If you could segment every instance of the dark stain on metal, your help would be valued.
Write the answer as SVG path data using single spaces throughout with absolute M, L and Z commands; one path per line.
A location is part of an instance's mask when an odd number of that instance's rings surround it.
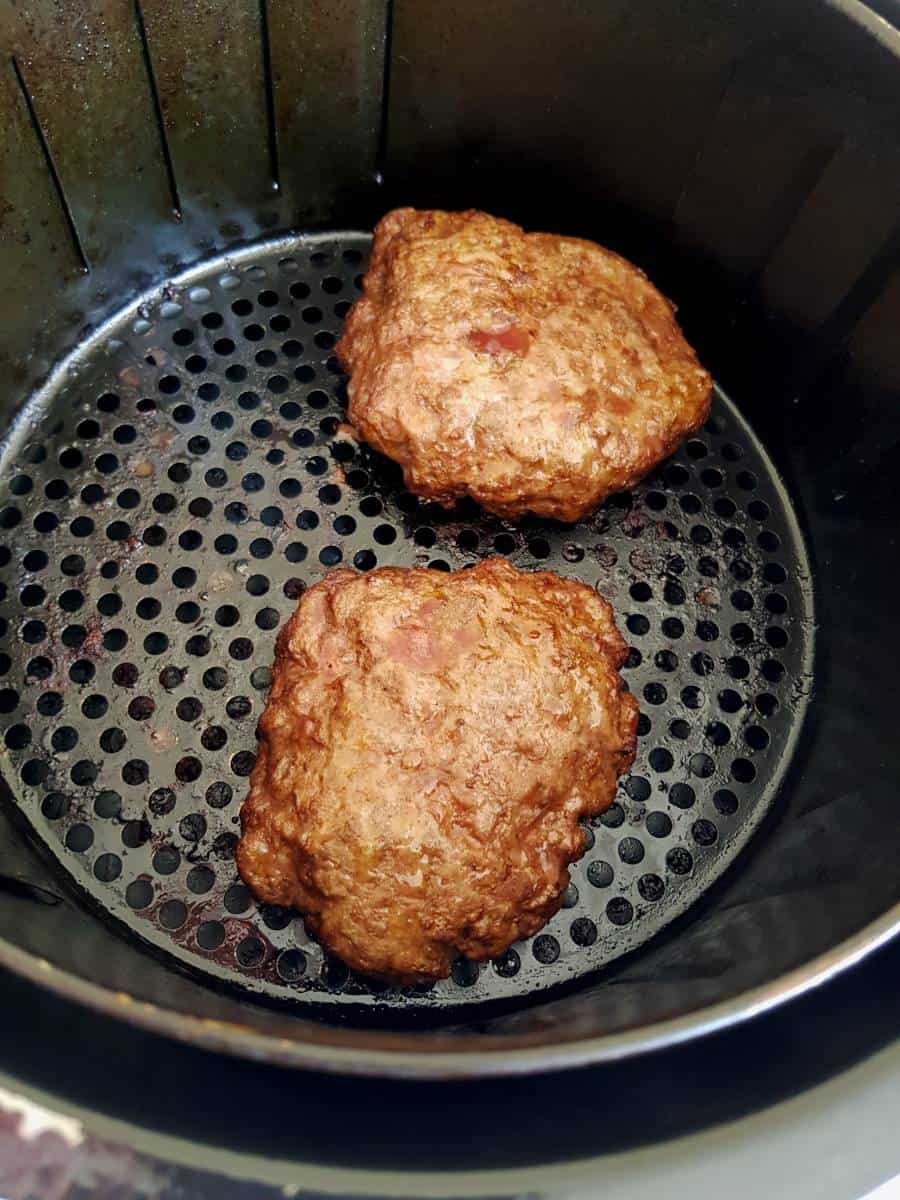
M 176 178 L 164 122 L 157 81 L 148 45 L 145 25 L 140 0 L 135 0 L 134 8 L 136 25 L 140 42 L 142 60 L 147 74 L 152 100 L 153 109 L 159 135 L 161 151 L 164 162 L 171 195 L 173 213 L 178 221 L 182 220 L 182 211 Z
M 383 183 L 388 154 L 390 83 L 392 60 L 392 49 L 394 10 L 394 0 L 385 0 L 384 57 L 379 134 L 376 158 L 376 182 L 379 186 Z
M 82 244 L 76 224 L 36 111 L 35 106 L 17 59 L 13 56 L 11 60 L 13 71 L 24 101 L 34 132 L 39 144 L 71 238 L 82 269 L 86 273 L 90 271 L 90 266 Z
M 276 191 L 280 190 L 280 169 L 277 128 L 268 15 L 268 0 L 259 0 L 260 30 L 262 53 L 267 125 L 267 138 L 272 186 Z

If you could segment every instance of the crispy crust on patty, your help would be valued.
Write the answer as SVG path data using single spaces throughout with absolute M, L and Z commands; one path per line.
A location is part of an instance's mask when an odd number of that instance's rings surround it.
M 382 568 L 365 575 L 338 569 L 308 591 L 278 637 L 271 696 L 259 724 L 259 753 L 241 815 L 243 835 L 236 853 L 240 874 L 260 901 L 299 908 L 310 930 L 327 948 L 363 974 L 411 984 L 447 976 L 458 953 L 480 960 L 500 954 L 515 940 L 535 933 L 558 909 L 569 880 L 567 867 L 585 848 L 579 818 L 600 813 L 612 802 L 618 777 L 633 761 L 638 710 L 617 672 L 627 653 L 608 604 L 587 586 L 546 572 L 522 573 L 502 559 L 491 559 L 452 575 L 423 569 Z
M 710 406 L 711 380 L 681 333 L 672 307 L 638 268 L 594 242 L 523 230 L 512 223 L 475 211 L 455 213 L 404 208 L 389 212 L 377 226 L 363 294 L 349 314 L 337 351 L 350 376 L 348 417 L 367 442 L 400 464 L 411 491 L 446 504 L 468 494 L 490 511 L 512 519 L 528 512 L 565 521 L 579 520 L 609 494 L 632 486 L 705 422 Z

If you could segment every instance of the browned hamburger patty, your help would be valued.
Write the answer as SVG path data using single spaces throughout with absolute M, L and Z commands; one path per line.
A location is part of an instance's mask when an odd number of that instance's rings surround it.
M 635 266 L 610 251 L 585 240 L 540 233 L 527 234 L 515 224 L 475 211 L 453 213 L 405 208 L 389 212 L 377 226 L 363 294 L 351 310 L 337 351 L 349 374 L 349 419 L 369 443 L 400 464 L 410 490 L 446 504 L 467 493 L 492 512 L 513 518 L 529 512 L 566 521 L 578 520 L 609 494 L 632 486 L 703 423 L 709 411 L 711 380 L 682 335 L 670 304 Z
M 586 586 L 546 572 L 523 573 L 496 557 L 453 575 L 425 569 L 383 568 L 366 575 L 337 569 L 308 591 L 278 637 L 271 694 L 259 724 L 259 754 L 241 815 L 243 832 L 236 856 L 241 876 L 259 900 L 301 910 L 309 930 L 330 950 L 363 974 L 409 983 L 446 977 L 456 954 L 482 959 L 500 954 L 515 940 L 535 933 L 558 909 L 569 879 L 566 866 L 585 849 L 579 817 L 602 812 L 613 800 L 617 778 L 633 762 L 638 708 L 617 674 L 627 652 L 608 603 Z

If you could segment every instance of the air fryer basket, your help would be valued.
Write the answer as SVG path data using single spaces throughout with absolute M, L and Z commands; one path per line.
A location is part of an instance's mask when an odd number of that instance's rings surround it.
M 898 769 L 887 704 L 899 642 L 892 601 L 898 505 L 889 476 L 900 444 L 896 211 L 899 197 L 896 34 L 862 5 L 813 3 L 566 4 L 551 13 L 514 0 L 490 7 L 249 2 L 59 4 L 0 7 L 4 42 L 2 175 L 4 410 L 10 415 L 0 474 L 0 724 L 6 789 L 0 867 L 0 956 L 5 963 L 117 1015 L 238 1052 L 349 1069 L 436 1073 L 505 1070 L 620 1055 L 744 1017 L 847 965 L 892 933 L 898 919 L 898 830 L 889 786 Z M 254 904 L 234 872 L 233 847 L 276 630 L 305 588 L 338 562 L 460 568 L 491 552 L 586 580 L 610 598 L 632 646 L 625 677 L 642 702 L 639 757 L 610 811 L 592 825 L 562 911 L 541 934 L 491 964 L 457 963 L 450 980 L 425 990 L 375 988 L 324 957 L 294 914 Z M 341 424 L 344 380 L 331 350 L 366 263 L 372 221 L 396 203 L 485 208 L 535 227 L 590 236 L 638 261 L 678 305 L 683 326 L 720 383 L 709 425 L 653 476 L 579 525 L 506 524 L 465 505 L 448 514 L 405 493 L 395 468 L 349 438 Z

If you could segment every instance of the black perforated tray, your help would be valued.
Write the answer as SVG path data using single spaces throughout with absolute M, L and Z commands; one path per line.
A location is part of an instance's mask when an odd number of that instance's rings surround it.
M 364 269 L 368 238 L 351 234 L 279 241 L 195 269 L 95 333 L 32 400 L 7 440 L 2 458 L 0 712 L 6 774 L 18 805 L 67 872 L 116 920 L 197 972 L 285 1001 L 428 1006 L 517 998 L 588 973 L 645 941 L 701 894 L 735 857 L 775 797 L 803 716 L 811 678 L 812 620 L 808 564 L 788 498 L 752 432 L 721 393 L 705 430 L 631 494 L 612 497 L 590 520 L 572 527 L 534 520 L 512 526 L 464 504 L 450 514 L 405 492 L 396 467 L 347 439 L 342 430 L 343 378 L 331 351 Z M 562 910 L 541 933 L 490 964 L 456 963 L 452 978 L 429 989 L 375 989 L 323 955 L 293 912 L 256 905 L 237 876 L 232 855 L 254 750 L 254 724 L 264 706 L 275 633 L 304 589 L 339 562 L 365 571 L 384 563 L 454 569 L 496 552 L 523 568 L 550 568 L 596 587 L 611 601 L 632 648 L 624 676 L 641 703 L 638 757 L 613 806 L 591 825 Z

